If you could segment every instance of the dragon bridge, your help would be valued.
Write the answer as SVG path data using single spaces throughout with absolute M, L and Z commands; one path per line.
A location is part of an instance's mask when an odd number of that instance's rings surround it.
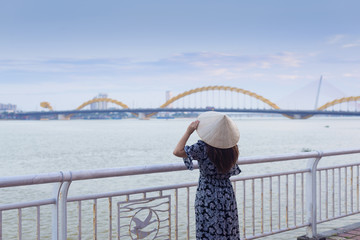
M 278 110 L 280 109 L 280 107 L 268 99 L 260 95 L 250 91 L 239 88 L 226 86 L 208 86 L 206 87 L 202 87 L 189 90 L 179 94 L 171 98 L 164 103 L 158 108 L 165 108 L 169 106 L 173 103 L 183 98 L 197 93 L 209 91 L 220 90 L 233 92 L 249 96 L 254 98 L 266 104 L 272 108 Z M 100 102 L 107 102 L 115 104 L 120 106 L 125 109 L 130 109 L 127 105 L 117 100 L 109 98 L 95 98 L 85 102 L 74 110 L 80 110 L 89 105 L 93 103 Z M 360 96 L 352 96 L 333 100 L 321 106 L 316 110 L 323 111 L 332 106 L 346 102 L 353 102 L 360 101 Z M 40 107 L 47 108 L 51 111 L 53 110 L 49 102 L 41 102 Z M 314 115 L 308 115 L 304 116 L 301 116 L 302 119 L 306 119 L 311 117 Z M 150 117 L 156 114 L 158 112 L 154 112 L 146 115 L 146 117 Z M 293 119 L 295 116 L 283 114 L 285 117 Z M 66 115 L 67 120 L 74 114 Z M 132 113 L 134 116 L 140 116 L 136 113 Z

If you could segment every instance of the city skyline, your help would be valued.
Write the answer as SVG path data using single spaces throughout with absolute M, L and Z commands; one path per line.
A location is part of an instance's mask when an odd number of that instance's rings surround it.
M 197 87 L 220 85 L 236 87 L 255 92 L 277 103 L 306 86 L 316 83 L 322 74 L 325 83 L 347 96 L 358 96 L 360 87 L 360 33 L 356 24 L 360 19 L 357 10 L 360 6 L 357 1 L 303 1 L 299 2 L 277 1 L 196 1 L 169 2 L 165 1 L 147 2 L 125 2 L 109 1 L 105 2 L 88 1 L 85 6 L 79 2 L 63 1 L 59 4 L 42 1 L 31 2 L 23 1 L 1 3 L 0 14 L 0 28 L 2 35 L 0 42 L 0 103 L 16 104 L 20 110 L 40 110 L 40 101 L 50 102 L 55 109 L 73 109 L 101 93 L 107 93 L 109 97 L 136 107 L 157 107 L 165 102 L 165 91 L 171 91 L 173 96 Z

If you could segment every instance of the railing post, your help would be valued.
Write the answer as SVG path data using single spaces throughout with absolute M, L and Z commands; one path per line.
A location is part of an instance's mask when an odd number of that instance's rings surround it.
M 64 177 L 66 177 L 66 179 L 70 179 L 69 181 L 64 181 L 60 189 L 58 202 L 59 204 L 59 240 L 67 240 L 67 201 L 68 191 L 71 183 L 71 178 L 72 174 L 71 172 L 68 172 L 64 173 Z
M 52 240 L 66 240 L 67 238 L 67 200 L 68 190 L 71 183 L 71 179 L 72 174 L 73 173 L 69 172 L 66 173 L 60 172 L 62 176 L 62 181 L 56 184 L 55 184 L 53 192 L 55 200 L 55 205 L 53 206 L 52 217 Z M 69 181 L 64 181 L 64 179 L 70 179 Z
M 307 226 L 306 237 L 309 239 L 317 239 L 317 184 L 317 167 L 318 163 L 322 157 L 323 153 L 318 151 L 318 157 L 316 158 L 309 159 L 307 166 L 309 169 L 310 167 L 310 172 L 306 174 L 306 209 L 307 213 L 306 215 L 309 223 L 310 223 L 308 227 Z

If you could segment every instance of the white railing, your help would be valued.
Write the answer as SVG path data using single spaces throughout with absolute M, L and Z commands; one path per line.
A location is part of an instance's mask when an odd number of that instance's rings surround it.
M 195 221 L 193 205 L 197 182 L 140 188 L 110 192 L 98 191 L 94 194 L 67 196 L 72 183 L 88 180 L 94 181 L 98 179 L 141 175 L 144 182 L 153 180 L 149 174 L 181 171 L 186 170 L 182 163 L 174 164 L 130 167 L 107 169 L 64 172 L 0 178 L 0 191 L 22 186 L 50 184 L 54 185 L 52 197 L 31 201 L 0 204 L 0 239 L 22 239 L 26 236 L 32 239 L 195 239 Z M 272 156 L 240 158 L 238 163 L 242 166 L 277 162 L 307 160 L 306 168 L 248 176 L 237 176 L 232 178 L 237 199 L 242 239 L 254 239 L 306 227 L 306 236 L 310 238 L 318 235 L 317 230 L 318 224 L 359 213 L 359 170 L 360 162 L 359 155 L 352 156 L 352 160 L 357 156 L 356 163 L 329 166 L 317 168 L 319 161 L 324 158 L 338 156 L 344 158 L 347 154 L 360 154 L 360 149 L 320 152 L 307 152 Z

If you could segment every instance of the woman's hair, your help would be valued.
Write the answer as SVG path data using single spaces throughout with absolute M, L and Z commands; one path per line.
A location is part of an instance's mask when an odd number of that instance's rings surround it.
M 239 153 L 238 147 L 236 144 L 234 147 L 226 149 L 222 149 L 213 147 L 209 145 L 207 145 L 207 154 L 211 161 L 213 162 L 216 167 L 218 172 L 224 174 L 228 173 L 230 170 L 236 163 L 238 159 Z

